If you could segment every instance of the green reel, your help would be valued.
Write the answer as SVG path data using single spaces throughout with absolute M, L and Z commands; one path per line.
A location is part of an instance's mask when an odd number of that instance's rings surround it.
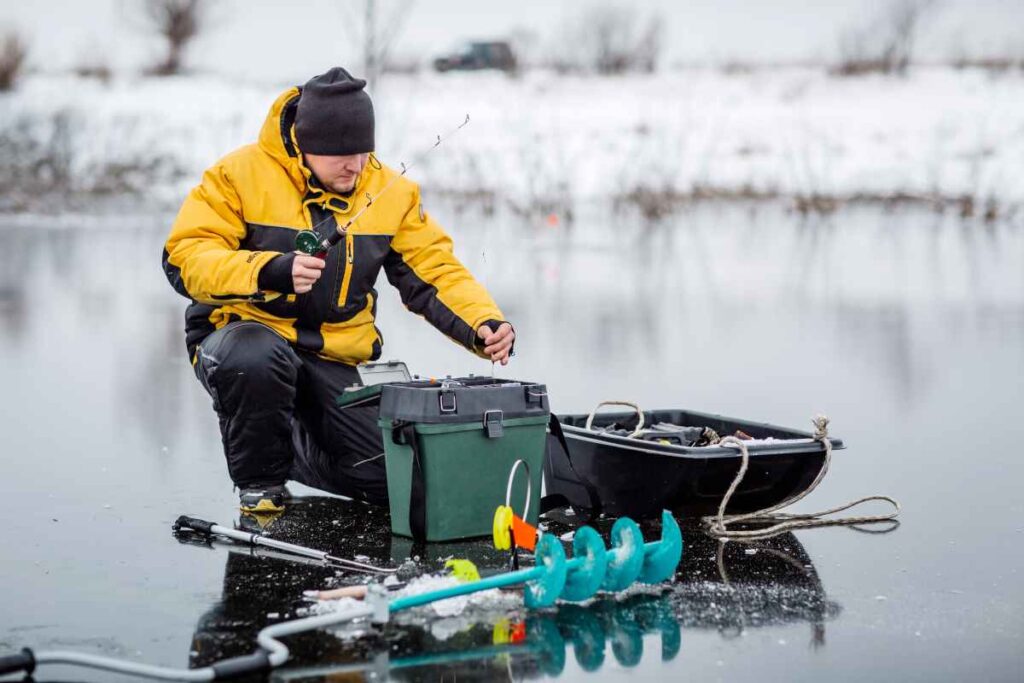
M 298 233 L 295 237 L 295 244 L 296 250 L 302 253 L 310 255 L 316 255 L 322 250 L 321 245 L 321 238 L 315 231 L 309 230 L 305 230 Z

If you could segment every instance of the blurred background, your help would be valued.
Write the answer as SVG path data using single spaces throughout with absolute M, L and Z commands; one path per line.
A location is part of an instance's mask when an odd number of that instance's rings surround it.
M 667 666 L 710 679 L 1020 678 L 1024 624 L 1020 408 L 1024 394 L 1024 11 L 1019 0 L 711 0 L 553 3 L 396 0 L 56 0 L 0 4 L 0 387 L 0 465 L 9 515 L 0 536 L 13 555 L 0 569 L 9 600 L 0 621 L 0 647 L 55 644 L 180 665 L 200 614 L 234 590 L 217 555 L 180 548 L 165 530 L 183 512 L 228 522 L 236 513 L 211 402 L 192 375 L 182 339 L 185 301 L 170 289 L 158 264 L 163 241 L 184 194 L 219 157 L 253 140 L 278 93 L 338 64 L 368 78 L 376 108 L 379 155 L 386 164 L 412 163 L 429 212 L 454 235 L 456 252 L 493 294 L 518 331 L 517 356 L 499 375 L 547 382 L 555 411 L 582 414 L 604 399 L 637 400 L 644 408 L 690 408 L 807 429 L 813 413 L 826 411 L 846 444 L 824 483 L 798 510 L 822 509 L 870 493 L 894 494 L 905 506 L 901 527 L 881 536 L 834 528 L 800 533 L 796 566 L 815 572 L 815 629 L 812 647 L 805 647 L 808 599 L 779 585 L 771 571 L 752 571 L 764 592 L 745 602 L 711 579 L 712 559 L 667 598 L 683 630 L 681 655 L 668 662 L 645 656 L 640 672 L 661 679 Z M 428 376 L 493 372 L 403 309 L 396 294 L 382 278 L 379 316 L 385 354 Z M 469 114 L 471 124 L 427 157 L 421 153 Z M 268 610 L 247 596 L 244 622 L 256 629 Z M 601 674 L 626 679 L 629 667 L 608 664 Z M 730 572 L 753 558 L 734 547 Z
M 579 203 L 601 198 L 654 218 L 701 200 L 782 200 L 800 212 L 829 213 L 849 203 L 902 204 L 993 220 L 1011 218 L 1024 193 L 1014 175 L 1024 151 L 1020 128 L 1024 56 L 1019 3 L 1009 0 L 833 0 L 808 6 L 791 0 L 765 4 L 745 0 L 618 3 L 471 3 L 454 0 L 306 0 L 301 2 L 57 0 L 41 12 L 26 4 L 6 3 L 2 11 L 0 181 L 6 210 L 83 204 L 113 195 L 145 194 L 148 205 L 174 206 L 199 172 L 219 156 L 252 139 L 274 94 L 338 64 L 368 78 L 378 108 L 380 156 L 386 161 L 408 160 L 470 112 L 475 123 L 460 147 L 425 161 L 415 176 L 427 189 L 483 206 L 570 218 Z M 39 184 L 58 190 L 40 201 Z

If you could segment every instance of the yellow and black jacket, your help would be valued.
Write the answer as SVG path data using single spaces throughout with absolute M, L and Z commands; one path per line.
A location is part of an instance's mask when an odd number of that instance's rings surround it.
M 293 121 L 301 90 L 293 87 L 277 98 L 262 128 L 258 143 L 240 148 L 213 165 L 186 198 L 173 225 L 163 253 L 164 272 L 177 292 L 193 301 L 186 314 L 186 341 L 191 358 L 196 345 L 208 334 L 234 320 L 256 320 L 268 326 L 297 347 L 350 364 L 379 358 L 384 340 L 375 323 L 377 293 L 373 286 L 382 267 L 408 309 L 422 316 L 451 339 L 480 355 L 475 331 L 486 322 L 504 319 L 491 297 L 453 254 L 451 238 L 422 209 L 417 184 L 400 177 L 349 229 L 343 241 L 328 254 L 322 277 L 309 293 L 298 295 L 261 288 L 261 271 L 274 257 L 292 252 L 296 233 L 313 227 L 324 237 L 348 220 L 398 174 L 371 155 L 350 196 L 340 196 L 323 189 L 307 170 L 294 140 Z

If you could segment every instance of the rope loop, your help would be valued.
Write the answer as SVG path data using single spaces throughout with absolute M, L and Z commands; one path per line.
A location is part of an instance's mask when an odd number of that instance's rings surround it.
M 599 409 L 604 406 L 613 405 L 619 405 L 633 408 L 637 413 L 639 420 L 637 426 L 628 438 L 632 438 L 639 434 L 644 425 L 644 416 L 642 411 L 638 404 L 629 401 L 613 400 L 609 400 L 600 402 L 589 415 L 585 424 L 585 429 L 589 431 L 592 427 L 593 421 Z
M 792 514 L 776 512 L 801 500 L 816 488 L 827 473 L 831 463 L 832 443 L 828 436 L 829 417 L 817 414 L 812 420 L 815 430 L 812 439 L 821 443 L 825 452 L 824 464 L 810 486 L 800 493 L 773 506 L 752 512 L 726 516 L 725 511 L 731 498 L 746 475 L 749 463 L 749 452 L 745 442 L 733 436 L 727 436 L 721 439 L 719 446 L 731 446 L 739 449 L 741 456 L 740 468 L 722 499 L 716 515 L 703 517 L 708 534 L 723 541 L 743 539 L 747 540 L 764 539 L 795 529 L 829 526 L 849 526 L 894 521 L 902 511 L 899 502 L 889 496 L 879 495 L 867 496 L 840 506 L 814 513 Z M 883 515 L 855 516 L 825 519 L 829 515 L 846 510 L 867 502 L 876 500 L 887 502 L 893 506 L 893 512 Z M 729 527 L 740 523 L 769 525 L 758 529 L 738 530 Z

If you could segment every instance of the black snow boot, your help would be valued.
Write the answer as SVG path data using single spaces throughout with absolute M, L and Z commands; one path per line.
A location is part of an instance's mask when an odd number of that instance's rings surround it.
M 282 512 L 285 508 L 285 503 L 291 496 L 285 485 L 274 485 L 272 486 L 252 486 L 241 489 L 239 493 L 239 505 L 241 512 L 264 513 Z

